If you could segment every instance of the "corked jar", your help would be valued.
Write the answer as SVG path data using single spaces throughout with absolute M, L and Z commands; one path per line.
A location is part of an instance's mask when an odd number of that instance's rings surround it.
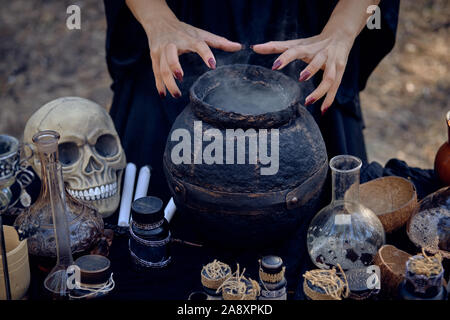
M 250 278 L 244 277 L 245 271 L 245 267 L 241 274 L 238 264 L 236 272 L 225 280 L 219 288 L 222 292 L 223 300 L 256 300 L 260 294 L 260 287 L 258 283 Z
M 132 219 L 129 230 L 130 232 L 129 249 L 133 262 L 140 268 L 161 268 L 167 266 L 171 260 L 169 246 L 171 235 L 168 222 L 164 217 L 163 204 L 162 200 L 156 197 L 147 196 L 136 200 L 132 203 L 131 214 Z
M 357 268 L 348 270 L 345 272 L 349 290 L 349 299 L 358 300 L 363 300 L 367 299 L 372 298 L 380 292 L 381 286 L 379 275 L 375 271 L 376 266 L 370 266 L 366 268 Z
M 253 280 L 244 277 L 237 282 L 238 283 L 242 284 L 242 286 L 246 288 L 244 292 L 239 292 L 234 289 L 230 287 L 224 286 L 222 292 L 223 300 L 257 300 L 259 294 L 260 288 L 257 282 Z
M 232 275 L 232 272 L 230 266 L 218 260 L 214 260 L 214 261 L 208 264 L 202 268 L 201 275 L 201 282 L 206 293 L 212 298 L 220 298 L 222 293 L 219 289 L 225 280 Z
M 446 295 L 446 290 L 443 284 L 444 269 L 442 265 L 442 258 L 439 254 L 434 256 L 427 256 L 424 251 L 423 254 L 413 256 L 406 262 L 406 272 L 405 279 L 400 286 L 399 290 L 400 298 L 404 300 L 444 300 Z
M 89 255 L 85 255 L 80 257 L 74 261 L 74 265 L 79 268 L 80 275 L 79 282 L 75 288 L 70 293 L 70 299 L 90 299 L 103 297 L 113 290 L 115 285 L 112 275 L 111 262 L 106 256 L 91 254 Z
M 348 283 L 345 274 L 339 265 L 340 271 L 338 274 L 335 268 L 327 270 L 323 269 L 316 269 L 308 271 L 303 275 L 304 280 L 303 283 L 303 290 L 308 300 L 340 300 L 349 296 L 349 292 Z
M 259 300 L 287 300 L 287 294 L 286 290 L 287 282 L 285 278 L 285 267 L 283 261 L 280 257 L 276 256 L 264 256 L 259 262 L 260 266 L 259 271 L 259 284 L 261 288 L 261 294 Z

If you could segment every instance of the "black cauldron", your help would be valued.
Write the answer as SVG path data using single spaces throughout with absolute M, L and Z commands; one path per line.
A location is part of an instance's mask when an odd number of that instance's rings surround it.
M 319 128 L 310 114 L 299 102 L 301 89 L 297 82 L 281 73 L 258 66 L 248 65 L 227 65 L 205 73 L 190 88 L 190 103 L 177 118 L 169 134 L 164 156 L 164 169 L 177 209 L 192 218 L 192 227 L 196 228 L 206 240 L 220 245 L 245 247 L 263 245 L 284 239 L 301 223 L 309 223 L 310 219 L 319 209 L 321 192 L 327 173 L 327 153 Z

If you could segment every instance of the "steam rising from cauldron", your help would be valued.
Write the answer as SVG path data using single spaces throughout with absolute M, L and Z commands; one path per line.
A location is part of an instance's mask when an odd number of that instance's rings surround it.
M 224 111 L 240 113 L 246 115 L 264 114 L 264 113 L 277 111 L 282 109 L 287 104 L 286 97 L 283 93 L 283 89 L 268 85 L 262 81 L 257 82 L 243 79 L 226 80 L 224 79 L 221 83 L 220 87 L 211 90 L 204 99 L 205 102 L 214 106 L 220 106 Z

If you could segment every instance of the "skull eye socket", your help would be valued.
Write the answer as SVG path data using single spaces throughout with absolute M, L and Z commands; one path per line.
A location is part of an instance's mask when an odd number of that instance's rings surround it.
M 65 142 L 67 143 L 63 143 L 59 144 L 58 148 L 59 154 L 59 159 L 63 167 L 64 166 L 68 166 L 72 165 L 77 162 L 80 157 L 79 150 L 78 146 L 75 143 L 71 142 Z
M 97 140 L 95 147 L 96 152 L 101 156 L 107 158 L 115 156 L 119 152 L 119 148 L 116 140 L 114 136 L 109 134 L 105 134 L 105 135 L 100 136 Z

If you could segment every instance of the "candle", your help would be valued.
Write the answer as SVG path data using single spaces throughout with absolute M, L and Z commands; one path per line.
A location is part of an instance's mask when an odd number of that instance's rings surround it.
M 176 206 L 174 202 L 173 198 L 171 198 L 164 210 L 164 214 L 167 221 L 170 222 L 174 215 L 176 211 Z
M 136 173 L 136 166 L 132 163 L 128 163 L 126 167 L 121 201 L 119 215 L 118 226 L 125 227 L 129 226 L 129 222 L 131 205 L 135 179 Z
M 151 167 L 149 166 L 143 166 L 140 170 L 139 172 L 137 184 L 135 193 L 134 200 L 147 196 L 147 193 L 149 185 L 151 174 Z

